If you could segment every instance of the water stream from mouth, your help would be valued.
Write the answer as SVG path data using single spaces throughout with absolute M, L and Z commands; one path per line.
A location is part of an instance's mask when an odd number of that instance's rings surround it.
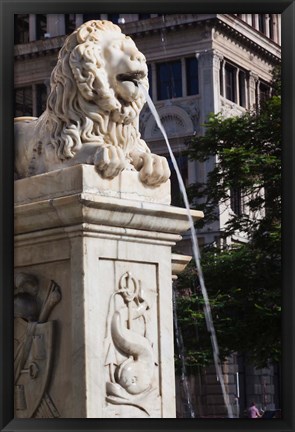
M 233 418 L 233 412 L 225 386 L 221 365 L 219 351 L 216 334 L 213 322 L 210 303 L 204 279 L 202 268 L 200 262 L 200 253 L 195 230 L 193 219 L 191 215 L 189 203 L 184 183 L 176 160 L 172 150 L 165 130 L 155 107 L 145 87 L 138 82 L 139 89 L 141 90 L 145 97 L 149 107 L 162 134 L 163 134 L 171 160 L 176 173 L 179 185 L 187 212 L 190 228 L 193 254 L 197 270 L 202 294 L 204 301 L 204 311 L 207 329 L 210 335 L 213 353 L 214 362 L 217 378 L 221 386 L 224 402 L 227 409 L 228 418 Z
M 173 315 L 174 321 L 175 337 L 176 343 L 178 350 L 178 356 L 180 361 L 181 369 L 180 383 L 182 385 L 186 400 L 185 403 L 185 407 L 186 413 L 188 412 L 190 418 L 195 418 L 196 416 L 193 406 L 191 396 L 191 392 L 189 386 L 186 369 L 185 360 L 185 349 L 182 335 L 181 328 L 178 321 L 177 310 L 177 295 L 176 288 L 173 283 L 172 297 L 173 301 Z

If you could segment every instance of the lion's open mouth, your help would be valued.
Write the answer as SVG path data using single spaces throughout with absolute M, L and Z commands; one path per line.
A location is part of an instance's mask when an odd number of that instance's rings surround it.
M 117 80 L 121 82 L 125 82 L 127 81 L 132 82 L 136 85 L 138 84 L 138 80 L 139 81 L 145 77 L 145 73 L 142 71 L 135 71 L 137 72 L 123 73 L 116 76 Z

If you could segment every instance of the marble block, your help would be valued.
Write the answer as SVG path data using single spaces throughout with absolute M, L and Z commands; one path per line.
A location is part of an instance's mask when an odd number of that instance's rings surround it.
M 172 260 L 175 275 L 188 262 L 189 257 L 172 256 L 171 248 L 189 227 L 186 210 L 169 206 L 170 184 L 161 185 L 162 190 L 143 186 L 135 172 L 125 171 L 113 180 L 101 182 L 93 166 L 78 165 L 69 168 L 15 181 L 15 286 L 17 302 L 15 321 L 19 330 L 15 337 L 16 354 L 21 349 L 23 341 L 31 340 L 24 363 L 15 359 L 17 374 L 15 381 L 15 416 L 21 418 L 35 417 L 90 418 L 175 418 L 175 405 L 172 294 Z M 26 318 L 21 310 L 25 299 L 28 305 Z M 202 212 L 192 211 L 194 219 L 202 218 Z

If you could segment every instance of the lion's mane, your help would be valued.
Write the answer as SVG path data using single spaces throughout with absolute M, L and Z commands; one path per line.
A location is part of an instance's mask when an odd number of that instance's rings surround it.
M 112 145 L 121 147 L 126 155 L 134 149 L 149 151 L 138 130 L 138 123 L 139 113 L 145 102 L 143 95 L 130 103 L 125 103 L 117 97 L 109 82 L 101 42 L 107 33 L 112 33 L 112 38 L 124 39 L 129 37 L 124 35 L 119 27 L 108 21 L 90 21 L 79 28 L 70 35 L 60 51 L 57 64 L 52 72 L 50 84 L 51 90 L 47 102 L 46 109 L 37 122 L 40 137 L 47 140 L 42 142 L 42 146 L 53 146 L 57 157 L 61 160 L 72 158 L 86 142 L 98 145 Z M 146 76 L 142 81 L 145 87 L 148 88 L 148 80 Z

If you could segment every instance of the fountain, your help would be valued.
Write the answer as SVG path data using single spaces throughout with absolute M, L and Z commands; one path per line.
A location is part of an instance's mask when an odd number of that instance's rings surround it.
M 184 183 L 174 155 L 169 142 L 167 135 L 154 105 L 148 93 L 143 85 L 139 82 L 139 86 L 146 99 L 150 109 L 156 121 L 157 125 L 163 134 L 172 163 L 177 175 L 178 181 L 187 213 L 191 235 L 192 245 L 192 249 L 197 271 L 202 294 L 204 301 L 204 311 L 207 329 L 210 335 L 213 353 L 214 364 L 218 381 L 219 381 L 221 388 L 225 406 L 228 414 L 228 418 L 233 418 L 233 412 L 225 386 L 221 365 L 218 344 L 214 325 L 212 317 L 211 308 L 200 261 L 200 253 L 193 219 Z
M 39 118 L 23 117 L 15 120 L 15 294 L 15 418 L 175 418 L 172 275 L 177 273 L 179 258 L 172 255 L 172 247 L 196 219 L 203 217 L 201 212 L 190 210 L 188 219 L 187 209 L 170 206 L 169 168 L 165 158 L 151 153 L 138 131 L 138 115 L 146 99 L 140 90 L 148 87 L 146 61 L 131 39 L 125 36 L 118 27 L 107 21 L 91 21 L 84 24 L 67 38 L 51 76 L 51 90 L 45 111 Z

